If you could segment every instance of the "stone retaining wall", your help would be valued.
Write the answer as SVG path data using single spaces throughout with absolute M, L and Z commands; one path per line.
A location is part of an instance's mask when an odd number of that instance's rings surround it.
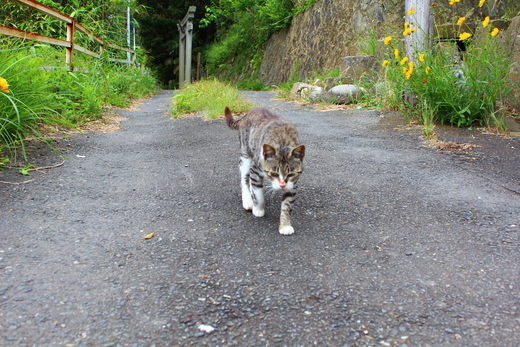
M 265 84 L 276 85 L 285 82 L 295 75 L 304 81 L 313 72 L 321 72 L 342 67 L 342 58 L 359 54 L 358 50 L 359 42 L 368 37 L 375 32 L 379 38 L 391 35 L 397 36 L 403 34 L 404 0 L 321 0 L 308 10 L 294 18 L 290 27 L 283 29 L 271 36 L 266 45 L 260 76 Z M 477 1 L 462 0 L 455 6 L 447 5 L 448 1 L 439 2 L 435 11 L 436 24 L 444 24 L 439 21 L 466 16 L 479 20 L 489 15 L 493 18 L 500 18 L 520 10 L 520 2 L 516 0 L 502 0 L 499 7 L 495 7 L 496 2 L 488 1 L 483 8 L 475 8 Z M 513 42 L 513 60 L 520 62 L 520 40 L 513 32 L 510 37 Z M 513 67 L 514 78 L 520 79 L 520 63 Z

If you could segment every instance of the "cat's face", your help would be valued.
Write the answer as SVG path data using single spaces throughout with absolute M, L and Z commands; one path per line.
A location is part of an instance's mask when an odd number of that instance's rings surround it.
M 289 191 L 293 189 L 303 170 L 303 159 L 305 152 L 305 146 L 301 145 L 291 148 L 284 147 L 280 148 L 275 148 L 267 144 L 263 144 L 263 152 L 262 167 L 266 177 L 271 182 L 273 190 L 280 190 Z

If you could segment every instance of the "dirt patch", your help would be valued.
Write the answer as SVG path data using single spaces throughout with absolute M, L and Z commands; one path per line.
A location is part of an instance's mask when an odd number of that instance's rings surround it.
M 449 142 L 434 140 L 427 140 L 426 143 L 429 146 L 433 148 L 444 150 L 449 149 L 447 150 L 465 151 L 470 150 L 476 147 L 480 147 L 482 146 L 465 143 L 459 143 L 451 141 Z

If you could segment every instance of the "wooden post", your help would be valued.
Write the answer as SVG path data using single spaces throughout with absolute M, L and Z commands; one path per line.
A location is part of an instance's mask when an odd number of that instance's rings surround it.
M 409 23 L 409 28 L 415 28 L 416 30 L 405 36 L 405 43 L 406 55 L 410 61 L 416 62 L 417 55 L 416 52 L 423 52 L 428 50 L 432 47 L 433 41 L 433 33 L 434 25 L 431 7 L 433 0 L 405 0 L 405 22 Z M 411 9 L 414 9 L 413 14 L 408 14 Z
M 66 63 L 71 71 L 73 68 L 72 64 L 73 62 L 73 50 L 74 42 L 73 44 L 74 38 L 74 31 L 75 21 L 70 22 L 72 23 L 67 23 L 67 36 L 66 38 L 70 45 L 69 47 L 66 47 Z
M 186 15 L 182 21 L 177 24 L 180 38 L 179 43 L 179 87 L 182 87 L 183 85 L 191 83 L 191 72 L 192 50 L 192 44 L 193 22 L 194 15 L 196 10 L 196 6 L 190 6 Z

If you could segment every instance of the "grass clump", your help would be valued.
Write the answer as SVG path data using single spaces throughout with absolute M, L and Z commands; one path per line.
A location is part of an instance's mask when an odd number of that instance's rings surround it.
M 2 41 L 0 47 L 0 150 L 7 148 L 13 153 L 20 146 L 25 157 L 25 141 L 30 138 L 40 140 L 49 144 L 41 130 L 41 126 L 51 124 L 72 129 L 78 124 L 101 118 L 103 114 L 103 107 L 110 106 L 126 107 L 132 98 L 142 97 L 156 91 L 157 85 L 154 78 L 135 67 L 120 66 L 96 59 L 76 60 L 82 72 L 76 71 L 72 72 L 63 66 L 63 62 L 57 60 L 57 50 L 50 46 L 24 42 Z
M 240 94 L 238 89 L 231 85 L 214 79 L 206 79 L 188 85 L 184 87 L 173 97 L 174 101 L 172 108 L 172 114 L 175 119 L 186 114 L 200 113 L 207 119 L 214 119 L 224 115 L 224 109 L 227 105 L 234 112 L 247 112 L 255 105 L 244 99 Z
M 56 100 L 50 92 L 52 81 L 49 75 L 42 73 L 38 61 L 34 56 L 21 54 L 16 50 L 11 49 L 0 51 L 0 76 L 2 81 L 0 96 L 0 149 L 6 147 L 12 149 L 20 145 L 25 154 L 25 138 L 30 137 L 44 139 L 39 130 L 39 125 L 43 123 L 52 123 L 68 127 L 73 127 L 70 122 L 59 114 L 53 106 L 56 105 Z

